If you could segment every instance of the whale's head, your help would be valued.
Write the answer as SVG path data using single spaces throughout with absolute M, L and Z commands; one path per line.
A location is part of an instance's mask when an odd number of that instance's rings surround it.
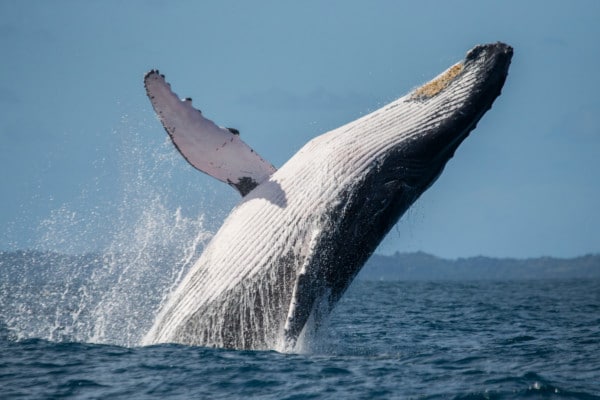
M 421 103 L 423 115 L 419 122 L 420 126 L 416 132 L 407 132 L 399 137 L 398 162 L 413 162 L 438 174 L 462 142 L 474 128 L 485 112 L 491 108 L 493 102 L 500 94 L 507 75 L 513 51 L 511 46 L 501 43 L 477 46 L 468 52 L 464 60 L 452 66 L 431 81 L 416 89 L 402 99 L 406 102 Z
M 371 225 L 378 227 L 385 234 L 401 215 L 439 176 L 459 146 L 475 127 L 480 119 L 500 94 L 507 75 L 513 51 L 511 47 L 502 43 L 477 46 L 468 52 L 464 60 L 455 64 L 427 83 L 415 89 L 408 94 L 363 119 L 364 138 L 356 142 L 357 153 L 370 162 L 365 169 L 361 182 L 353 188 L 361 193 L 364 203 L 359 208 L 369 208 Z M 368 124 L 374 125 L 369 129 Z M 373 217 L 381 219 L 376 221 Z

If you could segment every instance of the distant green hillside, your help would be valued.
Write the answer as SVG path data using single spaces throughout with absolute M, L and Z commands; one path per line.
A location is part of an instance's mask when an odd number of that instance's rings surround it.
M 359 274 L 358 279 L 367 280 L 512 280 L 535 279 L 600 279 L 600 255 L 589 255 L 568 259 L 546 257 L 527 259 L 518 259 L 481 257 L 461 258 L 454 260 L 443 259 L 421 252 L 414 253 L 397 253 L 391 256 L 374 254 Z

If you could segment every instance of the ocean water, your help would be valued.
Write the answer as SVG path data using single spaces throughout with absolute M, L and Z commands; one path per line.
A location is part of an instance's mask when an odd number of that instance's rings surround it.
M 241 351 L 171 345 L 144 346 L 73 342 L 68 336 L 51 340 L 15 334 L 28 327 L 13 325 L 27 320 L 10 318 L 6 302 L 0 316 L 0 399 L 139 399 L 154 398 L 185 399 L 197 398 L 218 399 L 241 398 L 286 399 L 402 399 L 406 398 L 457 399 L 600 399 L 600 281 L 538 281 L 505 282 L 355 282 L 343 298 L 320 335 L 297 354 L 283 354 L 272 351 Z M 6 293 L 0 300 L 7 301 Z

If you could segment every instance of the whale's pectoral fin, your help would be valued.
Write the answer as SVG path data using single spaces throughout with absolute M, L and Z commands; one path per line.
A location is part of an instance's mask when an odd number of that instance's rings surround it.
M 234 187 L 244 196 L 266 179 L 277 170 L 240 139 L 239 131 L 233 128 L 226 128 L 220 127 L 202 115 L 201 111 L 192 107 L 192 101 L 189 97 L 181 101 L 170 87 L 158 70 L 152 70 L 145 75 L 144 81 L 147 94 L 161 122 L 178 150 L 189 163 L 199 170 Z

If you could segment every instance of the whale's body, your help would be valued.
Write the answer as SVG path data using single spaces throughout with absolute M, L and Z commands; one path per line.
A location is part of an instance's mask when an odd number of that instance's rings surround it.
M 330 311 L 385 235 L 414 201 L 435 181 L 454 152 L 499 94 L 507 74 L 512 52 L 509 46 L 498 43 L 473 48 L 463 61 L 453 66 L 424 86 L 366 116 L 313 139 L 277 171 L 257 155 L 256 170 L 244 178 L 217 177 L 237 188 L 244 196 L 160 312 L 143 344 L 173 342 L 195 345 L 250 349 L 285 349 L 294 346 L 302 333 L 310 334 Z M 179 150 L 194 165 L 193 154 L 186 155 L 186 143 L 177 142 L 177 117 L 169 118 L 172 109 L 161 108 L 161 96 L 148 79 L 155 79 L 155 85 L 162 85 L 161 76 L 148 74 L 147 88 L 156 110 Z

